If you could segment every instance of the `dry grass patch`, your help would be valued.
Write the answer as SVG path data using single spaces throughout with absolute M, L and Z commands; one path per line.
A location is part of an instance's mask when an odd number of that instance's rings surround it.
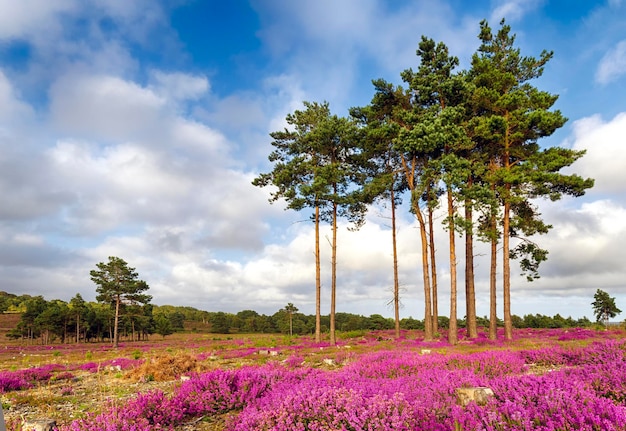
M 134 381 L 170 381 L 178 379 L 184 375 L 192 373 L 199 373 L 208 369 L 208 367 L 198 361 L 195 357 L 188 353 L 184 352 L 179 352 L 172 355 L 157 355 L 148 359 L 138 367 L 128 372 L 125 377 Z

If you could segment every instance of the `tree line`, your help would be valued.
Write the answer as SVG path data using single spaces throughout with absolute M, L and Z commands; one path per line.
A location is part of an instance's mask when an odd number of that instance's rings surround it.
M 270 203 L 282 199 L 292 210 L 310 209 L 315 232 L 315 249 L 316 340 L 321 338 L 321 313 L 320 222 L 329 223 L 331 227 L 330 309 L 329 326 L 331 344 L 335 344 L 337 280 L 337 231 L 339 219 L 347 219 L 356 230 L 364 221 L 367 210 L 377 203 L 384 202 L 391 208 L 395 323 L 396 336 L 400 332 L 398 264 L 396 241 L 396 208 L 405 196 L 419 227 L 424 308 L 424 339 L 433 340 L 439 328 L 438 271 L 435 249 L 435 212 L 440 208 L 445 214 L 444 227 L 447 231 L 450 299 L 448 342 L 456 344 L 459 325 L 457 299 L 459 294 L 457 238 L 463 238 L 465 254 L 464 287 L 468 337 L 477 337 L 474 248 L 476 239 L 489 245 L 489 338 L 496 339 L 498 295 L 503 300 L 504 339 L 512 339 L 513 317 L 511 313 L 511 260 L 517 259 L 528 282 L 538 278 L 539 264 L 547 259 L 548 252 L 530 238 L 553 228 L 542 220 L 536 202 L 539 197 L 556 201 L 565 195 L 577 197 L 593 186 L 593 180 L 560 172 L 583 156 L 585 152 L 556 147 L 541 148 L 539 139 L 551 135 L 567 121 L 561 112 L 552 108 L 558 97 L 532 85 L 533 80 L 539 78 L 553 53 L 544 50 L 538 58 L 522 55 L 509 26 L 503 20 L 495 34 L 484 19 L 480 24 L 479 47 L 472 57 L 469 70 L 457 70 L 459 59 L 450 55 L 446 45 L 423 36 L 416 52 L 420 60 L 417 70 L 407 69 L 401 73 L 402 86 L 379 79 L 373 80 L 374 92 L 370 105 L 351 108 L 345 118 L 332 114 L 328 102 L 303 102 L 304 109 L 286 115 L 287 129 L 270 133 L 274 149 L 269 156 L 274 169 L 258 176 L 252 183 L 258 187 L 273 186 Z
M 20 319 L 16 327 L 5 334 L 12 339 L 20 339 L 26 342 L 48 344 L 55 343 L 114 342 L 115 310 L 109 303 L 85 301 L 80 294 L 76 294 L 69 302 L 57 299 L 47 301 L 43 296 L 17 295 L 0 292 L 0 311 L 4 313 L 20 313 Z M 187 314 L 185 308 L 159 307 L 151 304 L 135 305 L 128 304 L 121 307 L 118 322 L 118 337 L 128 341 L 145 340 L 152 334 L 168 335 L 184 329 Z
M 235 313 L 205 311 L 186 306 L 158 305 L 147 304 L 139 313 L 124 310 L 120 322 L 120 338 L 126 341 L 148 340 L 151 335 L 166 336 L 178 332 L 195 332 L 200 331 L 219 334 L 254 333 L 279 333 L 287 335 L 309 335 L 315 332 L 316 316 L 297 312 L 287 306 L 270 315 L 261 314 L 253 310 L 245 310 Z M 57 299 L 47 301 L 41 296 L 17 295 L 0 291 L 0 313 L 21 313 L 17 327 L 7 332 L 7 337 L 25 342 L 48 345 L 54 343 L 86 343 L 109 342 L 113 340 L 114 309 L 108 304 L 83 301 L 79 293 L 68 302 Z M 377 314 L 366 316 L 351 313 L 337 312 L 336 317 L 336 329 L 343 333 L 358 331 L 392 330 L 396 327 L 394 319 Z M 585 317 L 578 319 L 556 315 L 552 317 L 538 314 L 520 317 L 513 315 L 513 323 L 515 328 L 553 328 L 588 327 L 594 324 Z M 400 320 L 401 330 L 424 330 L 424 320 L 408 317 Z M 330 324 L 329 315 L 321 317 L 322 333 L 328 334 Z M 439 316 L 438 327 L 448 329 L 449 317 Z M 477 318 L 479 326 L 489 327 L 489 319 L 485 316 Z M 458 327 L 466 327 L 466 319 L 459 319 Z M 502 328 L 503 322 L 498 319 L 497 325 Z

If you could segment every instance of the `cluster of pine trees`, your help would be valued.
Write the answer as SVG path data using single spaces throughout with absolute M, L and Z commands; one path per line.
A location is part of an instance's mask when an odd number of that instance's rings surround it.
M 328 103 L 304 102 L 304 109 L 289 114 L 286 119 L 289 128 L 272 133 L 274 151 L 268 156 L 275 168 L 252 181 L 255 186 L 274 186 L 271 201 L 284 199 L 291 210 L 311 209 L 315 230 L 316 302 L 316 339 L 321 339 L 321 283 L 319 226 L 321 222 L 331 223 L 331 260 L 330 339 L 335 344 L 336 314 L 337 228 L 339 219 L 345 218 L 359 227 L 372 203 L 383 200 L 390 203 L 392 217 L 395 325 L 397 335 L 400 330 L 395 210 L 402 196 L 408 196 L 420 229 L 424 301 L 425 340 L 431 340 L 438 331 L 439 313 L 433 213 L 441 205 L 447 215 L 444 222 L 449 241 L 450 297 L 449 343 L 454 344 L 458 341 L 457 298 L 458 294 L 457 235 L 464 239 L 466 315 L 469 338 L 477 336 L 474 278 L 474 239 L 490 244 L 490 338 L 496 339 L 498 284 L 502 290 L 504 339 L 512 339 L 511 290 L 511 259 L 517 259 L 529 281 L 538 278 L 538 265 L 547 258 L 547 252 L 530 239 L 533 235 L 546 233 L 552 227 L 543 222 L 535 202 L 537 198 L 560 199 L 563 195 L 580 196 L 593 185 L 593 180 L 560 173 L 585 153 L 558 147 L 541 148 L 537 140 L 551 135 L 567 121 L 560 111 L 551 109 L 558 97 L 536 88 L 531 82 L 540 76 L 553 54 L 544 50 L 539 57 L 522 56 L 509 27 L 503 20 L 495 34 L 485 20 L 480 23 L 480 46 L 472 57 L 470 70 L 457 70 L 459 59 L 450 55 L 446 45 L 423 36 L 417 51 L 420 62 L 418 70 L 407 69 L 400 75 L 405 86 L 392 84 L 381 79 L 374 80 L 374 95 L 369 106 L 352 108 L 346 118 L 331 114 Z M 497 277 L 499 264 L 501 279 Z

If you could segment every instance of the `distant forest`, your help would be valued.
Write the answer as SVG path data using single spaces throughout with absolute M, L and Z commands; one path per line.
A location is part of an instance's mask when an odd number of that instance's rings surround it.
M 165 337 L 176 332 L 204 332 L 221 334 L 238 333 L 277 333 L 300 335 L 315 334 L 315 316 L 292 311 L 294 306 L 282 308 L 271 315 L 260 314 L 253 310 L 243 310 L 237 313 L 203 311 L 189 306 L 179 306 L 146 304 L 141 306 L 133 305 L 125 306 L 120 321 L 121 339 L 126 341 L 145 340 L 155 334 Z M 106 342 L 112 340 L 113 310 L 109 304 L 83 301 L 79 293 L 68 302 L 56 299 L 48 301 L 41 296 L 17 295 L 0 291 L 0 311 L 4 314 L 20 314 L 18 325 L 6 333 L 7 338 L 43 344 L 60 343 Z M 394 319 L 375 314 L 368 317 L 355 314 L 338 312 L 336 316 L 337 330 L 344 333 L 357 331 L 394 330 Z M 557 314 L 551 317 L 538 314 L 512 317 L 515 328 L 551 328 L 588 327 L 595 324 L 585 317 L 581 319 L 566 318 Z M 424 321 L 409 317 L 401 319 L 401 328 L 407 330 L 424 330 Z M 439 327 L 446 330 L 449 320 L 446 316 L 439 316 Z M 328 332 L 329 316 L 322 316 L 322 332 Z M 488 317 L 478 318 L 478 326 L 489 327 Z M 465 327 L 465 321 L 460 318 L 459 327 Z M 498 327 L 504 323 L 498 319 Z

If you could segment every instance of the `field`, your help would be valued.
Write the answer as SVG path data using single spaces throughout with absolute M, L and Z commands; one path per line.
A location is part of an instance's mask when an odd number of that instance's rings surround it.
M 419 332 L 408 331 L 397 341 L 387 332 L 342 334 L 337 347 L 330 347 L 327 342 L 317 344 L 309 337 L 287 337 L 280 335 L 253 335 L 177 334 L 164 338 L 155 335 L 151 341 L 125 343 L 117 350 L 103 344 L 37 346 L 5 342 L 0 348 L 0 394 L 8 430 L 19 430 L 23 419 L 53 418 L 62 430 L 274 430 L 278 431 L 305 430 L 626 430 L 626 343 L 623 330 L 598 331 L 589 329 L 531 330 L 519 329 L 512 343 L 488 341 L 483 332 L 477 340 L 465 340 L 453 347 L 444 342 L 423 343 Z M 483 402 L 460 406 L 455 391 L 464 387 L 490 387 L 495 394 Z

